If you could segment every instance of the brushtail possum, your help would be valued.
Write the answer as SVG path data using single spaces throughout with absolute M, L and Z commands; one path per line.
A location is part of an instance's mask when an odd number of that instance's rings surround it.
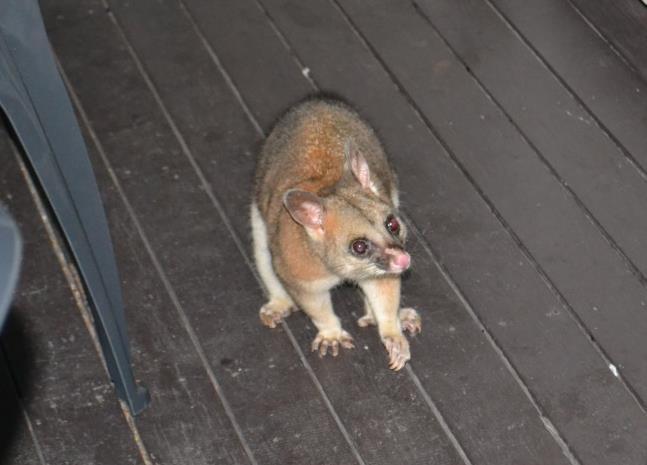
M 343 281 L 355 282 L 363 292 L 365 314 L 357 321 L 360 328 L 375 324 L 388 354 L 390 368 L 400 370 L 410 358 L 410 347 L 403 330 L 415 334 L 421 330 L 421 318 L 413 308 L 400 308 L 401 273 L 409 268 L 411 259 L 404 247 L 407 231 L 398 214 L 398 194 L 395 175 L 388 162 L 383 148 L 374 131 L 346 104 L 334 100 L 314 99 L 295 106 L 280 119 L 264 143 L 257 167 L 251 213 L 255 261 L 269 298 L 259 311 L 262 323 L 273 328 L 294 310 L 301 308 L 310 318 L 318 331 L 311 348 L 322 356 L 329 352 L 336 356 L 341 348 L 353 348 L 353 338 L 342 327 L 332 308 L 330 290 Z

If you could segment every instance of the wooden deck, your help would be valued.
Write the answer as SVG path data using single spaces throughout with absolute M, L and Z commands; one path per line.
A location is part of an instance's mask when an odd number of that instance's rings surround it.
M 647 456 L 647 9 L 637 0 L 537 0 L 292 1 L 288 0 L 41 0 L 45 22 L 82 125 L 108 214 L 123 282 L 136 376 L 152 393 L 152 405 L 135 419 L 119 403 L 102 364 L 82 293 L 45 211 L 35 201 L 6 131 L 0 137 L 0 197 L 20 223 L 27 248 L 20 288 L 2 343 L 0 362 L 0 464 L 202 465 L 207 464 L 646 465 Z M 251 178 L 259 143 L 277 115 L 304 96 L 320 90 L 335 92 L 353 103 L 381 134 L 401 179 L 404 211 L 411 226 L 414 267 L 404 285 L 404 301 L 422 312 L 423 332 L 412 341 L 413 361 L 400 373 L 391 373 L 376 332 L 355 327 L 362 305 L 354 289 L 342 288 L 334 295 L 336 310 L 356 340 L 357 349 L 322 360 L 307 349 L 315 331 L 302 313 L 274 331 L 261 326 L 257 314 L 264 297 L 251 267 L 248 210 Z

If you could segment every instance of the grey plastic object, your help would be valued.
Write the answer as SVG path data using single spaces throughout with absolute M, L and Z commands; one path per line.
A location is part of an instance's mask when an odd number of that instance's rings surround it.
M 0 331 L 2 328 L 7 316 L 14 291 L 17 283 L 22 254 L 22 241 L 18 229 L 13 220 L 6 210 L 0 204 Z
M 132 371 L 119 277 L 105 214 L 85 145 L 63 82 L 58 72 L 36 0 L 0 0 L 0 103 L 16 134 L 47 197 L 77 263 L 89 297 L 100 341 L 111 378 L 115 385 L 117 393 L 129 406 L 135 415 L 145 408 L 150 399 L 146 390 L 136 385 Z

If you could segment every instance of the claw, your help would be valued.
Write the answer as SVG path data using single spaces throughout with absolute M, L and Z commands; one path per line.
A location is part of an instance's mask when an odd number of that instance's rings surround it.
M 402 308 L 399 312 L 399 316 L 402 328 L 404 330 L 408 332 L 413 336 L 421 332 L 421 317 L 415 309 L 411 308 Z
M 327 351 L 329 343 L 328 340 L 323 340 L 319 348 L 319 355 L 323 357 L 324 356 L 327 354 Z
M 259 313 L 260 318 L 263 324 L 271 328 L 275 328 L 286 317 L 290 314 L 292 307 L 292 303 L 279 300 L 271 300 L 263 305 Z
M 312 343 L 311 348 L 313 352 L 318 351 L 320 357 L 327 355 L 329 347 L 331 349 L 331 353 L 334 357 L 338 356 L 340 346 L 346 349 L 350 349 L 354 348 L 353 340 L 349 333 L 343 330 L 339 330 L 331 333 L 329 332 L 324 332 L 320 331 Z
M 332 354 L 334 357 L 338 356 L 339 352 L 339 342 L 336 340 L 332 342 Z
M 398 371 L 403 368 L 407 361 L 410 360 L 410 353 L 409 344 L 406 338 L 402 335 L 395 336 L 384 337 L 383 341 L 389 356 L 389 368 L 395 371 Z

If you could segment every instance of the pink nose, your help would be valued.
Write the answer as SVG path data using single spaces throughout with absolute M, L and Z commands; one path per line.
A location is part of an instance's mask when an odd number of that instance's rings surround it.
M 386 249 L 386 253 L 390 256 L 390 265 L 389 267 L 392 272 L 402 272 L 409 268 L 411 261 L 410 255 L 406 252 L 396 249 Z

